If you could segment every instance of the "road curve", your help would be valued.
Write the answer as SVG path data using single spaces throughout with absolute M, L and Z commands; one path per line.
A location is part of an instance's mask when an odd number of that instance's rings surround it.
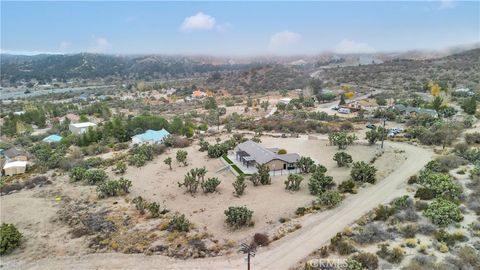
M 392 173 L 376 184 L 360 190 L 358 194 L 348 196 L 340 206 L 323 212 L 306 216 L 301 219 L 302 228 L 274 242 L 268 248 L 262 248 L 252 260 L 252 269 L 270 269 L 277 270 L 288 269 L 309 254 L 328 242 L 335 234 L 381 203 L 385 203 L 402 194 L 408 178 L 419 171 L 432 157 L 432 151 L 411 145 L 402 143 L 387 142 L 386 144 L 405 151 L 407 159 Z M 98 253 L 81 256 L 46 258 L 32 262 L 11 261 L 2 263 L 4 269 L 173 269 L 246 269 L 246 264 L 243 256 L 237 255 L 191 260 L 179 260 L 157 255 L 148 256 L 141 254 Z

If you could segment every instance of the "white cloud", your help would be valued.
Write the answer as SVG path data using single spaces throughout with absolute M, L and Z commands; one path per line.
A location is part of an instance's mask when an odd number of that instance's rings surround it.
M 4 54 L 21 55 L 27 55 L 32 56 L 30 55 L 48 54 L 63 54 L 59 52 L 43 51 L 38 51 L 18 50 L 0 49 L 0 54 Z
M 456 4 L 454 0 L 440 0 L 440 5 L 439 9 L 449 9 L 455 7 Z
M 343 39 L 342 41 L 335 46 L 334 51 L 337 53 L 345 54 L 354 53 L 370 53 L 374 52 L 374 48 L 372 47 L 366 43 L 358 42 L 351 40 L 347 39 Z
M 190 31 L 199 30 L 210 30 L 214 29 L 216 25 L 216 21 L 215 18 L 202 12 L 198 12 L 198 13 L 192 16 L 186 17 L 180 28 L 182 31 L 186 31 L 186 32 Z
M 97 53 L 101 53 L 105 52 L 112 47 L 112 45 L 106 38 L 102 37 L 97 37 L 99 38 L 95 38 L 92 44 L 88 49 L 88 52 Z
M 273 48 L 284 48 L 289 47 L 298 43 L 301 41 L 302 37 L 299 33 L 293 32 L 286 30 L 285 31 L 279 32 L 272 35 L 270 39 L 270 47 Z

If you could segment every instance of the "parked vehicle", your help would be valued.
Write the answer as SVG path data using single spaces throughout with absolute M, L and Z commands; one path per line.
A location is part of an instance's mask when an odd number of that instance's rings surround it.
M 366 127 L 366 128 L 370 129 L 374 129 L 377 127 L 375 125 L 370 123 L 371 124 L 367 124 Z
M 350 109 L 343 108 L 339 108 L 338 111 L 340 113 L 345 114 L 349 114 L 351 112 Z

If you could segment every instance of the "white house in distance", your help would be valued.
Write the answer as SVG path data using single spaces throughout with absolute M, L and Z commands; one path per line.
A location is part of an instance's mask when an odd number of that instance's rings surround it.
M 84 122 L 82 123 L 78 123 L 70 124 L 69 126 L 69 130 L 74 134 L 79 135 L 85 133 L 90 127 L 95 128 L 97 125 L 95 123 L 89 122 Z
M 281 104 L 288 105 L 291 101 L 293 99 L 289 98 L 283 98 L 279 100 L 278 103 Z
M 3 167 L 3 170 L 6 176 L 21 174 L 25 173 L 27 165 L 27 161 L 20 160 L 18 161 L 7 161 Z
M 170 134 L 170 133 L 164 129 L 160 130 L 148 130 L 144 133 L 138 134 L 132 137 L 132 144 L 142 144 L 149 143 L 147 144 L 162 143 Z

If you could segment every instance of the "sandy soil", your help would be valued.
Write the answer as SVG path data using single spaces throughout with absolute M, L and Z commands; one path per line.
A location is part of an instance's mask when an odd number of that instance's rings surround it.
M 339 229 L 348 226 L 365 213 L 380 203 L 384 203 L 400 195 L 405 187 L 407 178 L 422 168 L 432 157 L 431 151 L 409 145 L 388 142 L 387 144 L 405 151 L 407 158 L 394 172 L 375 185 L 368 186 L 355 195 L 348 197 L 339 207 L 319 213 L 305 216 L 299 220 L 304 227 L 275 242 L 267 248 L 261 249 L 253 260 L 253 269 L 287 269 L 308 254 L 320 246 L 327 243 L 331 237 L 335 235 Z M 162 256 L 154 256 L 115 254 L 90 254 L 82 256 L 46 258 L 30 263 L 20 260 L 9 260 L 4 264 L 4 269 L 63 269 L 67 267 L 71 269 L 150 269 L 154 268 L 169 269 L 242 269 L 246 266 L 242 255 L 185 261 L 176 260 Z M 271 201 L 269 205 L 275 205 Z

